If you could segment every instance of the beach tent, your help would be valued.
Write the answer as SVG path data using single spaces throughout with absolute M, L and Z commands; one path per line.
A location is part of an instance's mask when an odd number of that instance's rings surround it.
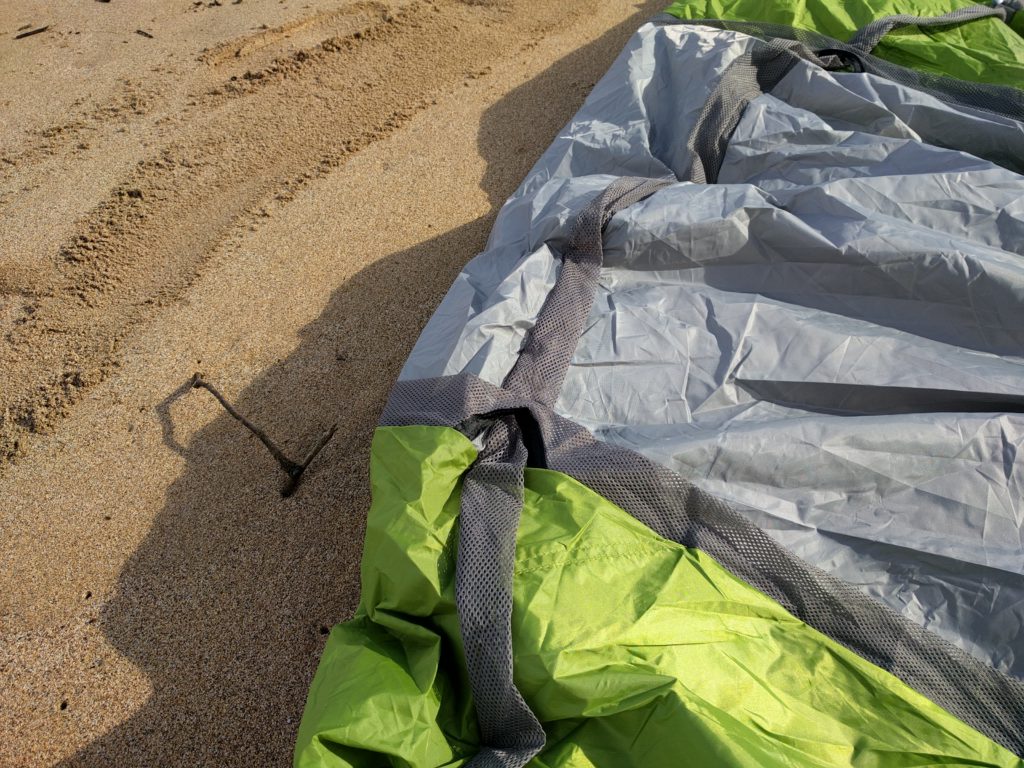
M 485 250 L 465 267 L 423 332 L 390 397 L 372 445 L 372 484 L 358 612 L 331 632 L 309 694 L 295 752 L 296 766 L 873 766 L 1022 766 L 1024 753 L 1024 133 L 1024 13 L 1009 3 L 960 7 L 947 0 L 792 0 L 680 2 L 642 27 L 501 210 Z

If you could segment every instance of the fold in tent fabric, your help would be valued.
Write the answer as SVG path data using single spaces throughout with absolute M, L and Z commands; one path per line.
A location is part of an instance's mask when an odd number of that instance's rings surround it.
M 682 2 L 642 27 L 502 209 L 484 251 L 466 266 L 419 338 L 385 410 L 372 449 L 372 493 L 357 616 L 333 629 L 309 694 L 294 756 L 297 766 L 603 766 L 644 765 L 815 766 L 1024 765 L 1024 486 L 1018 454 L 1024 440 L 1024 98 L 1024 46 L 1012 8 L 957 14 L 955 26 L 908 26 L 893 13 L 938 17 L 957 9 L 942 2 L 756 5 Z

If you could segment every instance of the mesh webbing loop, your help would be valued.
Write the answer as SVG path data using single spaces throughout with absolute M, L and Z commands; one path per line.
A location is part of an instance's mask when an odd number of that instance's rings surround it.
M 523 503 L 526 451 L 514 418 L 508 415 L 493 422 L 487 432 L 483 448 L 465 476 L 462 489 L 456 569 L 456 602 L 467 668 L 480 731 L 481 749 L 468 764 L 474 768 L 520 768 L 544 747 L 546 733 L 514 684 L 511 639 L 512 589 L 516 535 Z
M 1024 757 L 1024 682 L 985 663 L 860 590 L 793 555 L 736 509 L 670 470 L 630 450 L 595 438 L 585 427 L 561 417 L 548 408 L 464 373 L 448 377 L 397 382 L 381 420 L 381 425 L 400 426 L 425 424 L 457 428 L 476 435 L 481 419 L 516 412 L 512 427 L 528 429 L 521 409 L 529 409 L 547 454 L 546 467 L 570 476 L 618 506 L 666 539 L 704 551 L 737 577 L 769 596 L 794 616 L 895 677 L 1014 754 Z M 496 549 L 490 540 L 468 539 L 464 533 L 459 544 L 459 557 L 468 557 L 467 547 L 477 547 L 476 560 L 495 559 L 491 552 L 508 552 L 506 544 Z M 479 765 L 508 765 L 488 747 Z M 487 586 L 478 601 L 492 599 Z M 468 475 L 465 488 L 475 488 Z
M 884 17 L 868 24 L 858 30 L 847 43 L 869 54 L 891 30 L 907 26 L 930 27 L 955 25 L 986 17 L 997 17 L 1004 21 L 1008 21 L 1008 10 L 1000 3 L 993 8 L 980 5 L 973 5 L 958 9 L 939 16 L 929 17 L 921 17 L 905 14 L 898 14 Z

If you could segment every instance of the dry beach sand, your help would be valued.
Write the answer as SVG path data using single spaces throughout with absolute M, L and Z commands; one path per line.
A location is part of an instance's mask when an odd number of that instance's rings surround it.
M 0 0 L 0 766 L 287 766 L 304 699 L 329 625 L 349 617 L 357 601 L 369 438 L 384 399 L 415 338 L 462 264 L 482 247 L 496 211 L 638 26 L 663 4 L 602 0 Z M 334 422 L 339 429 L 291 499 L 280 498 L 281 475 L 268 453 L 204 392 L 188 390 L 189 377 L 199 369 L 291 453 L 299 456 Z

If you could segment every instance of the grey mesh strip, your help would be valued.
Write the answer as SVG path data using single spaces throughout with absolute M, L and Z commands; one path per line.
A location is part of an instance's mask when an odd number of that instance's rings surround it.
M 939 16 L 931 17 L 921 17 L 905 14 L 892 15 L 877 20 L 859 29 L 848 42 L 848 44 L 869 53 L 879 44 L 886 34 L 895 29 L 907 26 L 927 27 L 956 25 L 982 18 L 997 17 L 1005 22 L 1008 17 L 1007 10 L 1001 6 L 989 7 L 978 5 L 971 5 Z
M 567 370 L 593 302 L 603 258 L 602 235 L 605 225 L 616 212 L 650 196 L 671 182 L 662 180 L 622 177 L 614 181 L 581 212 L 575 221 L 558 279 L 546 298 L 534 326 L 528 333 L 516 363 L 504 381 L 504 387 L 550 406 L 557 400 Z
M 459 544 L 456 565 L 456 601 L 467 666 L 481 737 L 481 748 L 469 765 L 476 767 L 520 768 L 544 747 L 546 733 L 514 684 L 511 632 L 512 596 L 516 534 L 523 502 L 524 469 L 528 455 L 514 417 L 507 415 L 491 420 L 474 420 L 474 434 L 485 427 L 485 445 L 464 479 L 459 520 Z M 520 358 L 506 379 L 506 386 L 528 398 L 553 405 L 593 300 L 602 259 L 602 231 L 613 213 L 648 196 L 669 182 L 621 177 L 611 184 L 577 217 L 560 274 L 524 344 Z
M 433 425 L 459 428 L 481 416 L 528 410 L 541 433 L 548 467 L 571 476 L 628 512 L 665 538 L 705 551 L 733 574 L 777 601 L 791 614 L 894 676 L 1014 754 L 1024 757 L 1024 682 L 994 669 L 847 584 L 792 555 L 725 502 L 701 490 L 673 472 L 633 452 L 597 440 L 585 428 L 559 416 L 546 407 L 467 374 L 450 377 L 399 382 L 393 390 L 381 420 L 382 425 Z
M 664 25 L 698 25 L 737 32 L 767 40 L 796 40 L 811 50 L 836 56 L 854 70 L 875 75 L 923 91 L 944 102 L 987 111 L 1024 121 L 1024 90 L 1008 86 L 971 82 L 903 67 L 884 60 L 846 43 L 819 33 L 783 25 L 757 21 L 739 21 L 723 19 L 701 19 L 683 20 L 669 14 L 660 14 L 651 21 Z M 993 161 L 1006 164 L 999 158 Z
M 693 158 L 688 177 L 689 181 L 703 184 L 716 183 L 729 141 L 748 103 L 774 88 L 799 60 L 797 56 L 786 44 L 773 42 L 759 44 L 743 54 L 730 64 L 709 96 L 692 130 L 687 142 Z
M 514 419 L 507 417 L 492 422 L 479 457 L 464 477 L 461 500 L 455 586 L 457 608 L 468 673 L 480 730 L 481 748 L 468 765 L 478 768 L 521 768 L 544 747 L 546 733 L 514 684 L 511 637 L 512 591 L 516 537 L 523 501 L 526 452 Z

